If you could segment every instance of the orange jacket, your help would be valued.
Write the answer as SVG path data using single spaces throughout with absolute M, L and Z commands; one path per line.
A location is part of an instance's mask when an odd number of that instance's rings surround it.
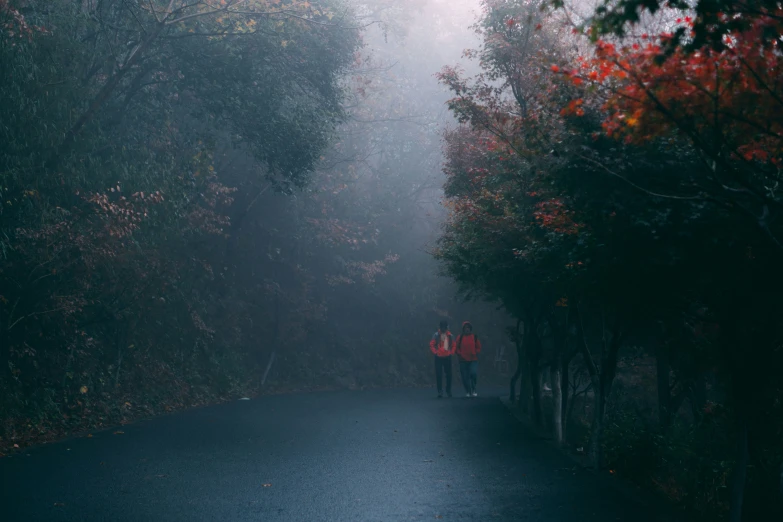
M 433 354 L 438 357 L 450 357 L 454 352 L 455 348 L 453 335 L 448 330 L 445 334 L 441 334 L 440 331 L 436 331 L 430 342 L 430 349 Z M 448 348 L 446 348 L 446 340 L 448 340 Z
M 478 361 L 478 355 L 481 351 L 481 342 L 475 334 L 472 333 L 468 335 L 461 334 L 457 337 L 455 350 L 459 359 L 466 361 Z

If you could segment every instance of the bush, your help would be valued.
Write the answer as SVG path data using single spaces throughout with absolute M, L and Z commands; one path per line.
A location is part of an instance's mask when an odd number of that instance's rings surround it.
M 681 423 L 675 424 L 666 435 L 640 420 L 639 416 L 627 408 L 617 408 L 611 414 L 606 430 L 605 447 L 608 465 L 618 473 L 639 484 L 656 488 L 676 503 L 702 520 L 714 521 L 724 517 L 728 510 L 728 486 L 732 462 L 733 450 L 729 418 L 724 409 L 717 408 L 692 425 Z

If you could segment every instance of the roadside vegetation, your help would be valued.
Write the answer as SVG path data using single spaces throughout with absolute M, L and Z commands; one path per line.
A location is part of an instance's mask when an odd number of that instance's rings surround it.
M 606 467 L 662 492 L 705 520 L 770 520 L 782 517 L 781 437 L 783 433 L 780 260 L 783 253 L 780 190 L 783 108 L 782 12 L 778 3 L 695 3 L 606 2 L 593 11 L 579 12 L 578 5 L 506 0 L 485 0 L 476 30 L 483 42 L 466 54 L 480 63 L 480 74 L 464 74 L 459 67 L 444 67 L 438 79 L 454 93 L 448 106 L 461 124 L 445 134 L 445 189 L 450 213 L 436 252 L 445 273 L 460 283 L 465 297 L 501 302 L 518 323 L 509 333 L 516 342 L 519 364 L 509 394 L 534 421 L 549 428 L 557 441 L 585 453 L 596 468 Z

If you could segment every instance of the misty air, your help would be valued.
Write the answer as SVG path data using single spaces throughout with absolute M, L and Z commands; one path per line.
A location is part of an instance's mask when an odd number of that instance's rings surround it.
M 293 521 L 770 522 L 783 520 L 783 49 L 783 4 L 773 0 L 0 0 L 0 519 L 4 522 Z

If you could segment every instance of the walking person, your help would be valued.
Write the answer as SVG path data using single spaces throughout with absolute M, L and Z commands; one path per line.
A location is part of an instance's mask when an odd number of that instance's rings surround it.
M 446 378 L 446 393 L 448 397 L 452 397 L 452 393 L 451 389 L 452 383 L 452 361 L 451 356 L 454 352 L 454 339 L 448 328 L 448 322 L 444 320 L 440 322 L 439 328 L 433 336 L 430 342 L 430 349 L 434 356 L 437 389 L 439 398 L 443 398 L 442 378 L 444 373 Z
M 476 397 L 477 393 L 476 389 L 477 381 L 478 356 L 481 351 L 481 344 L 477 335 L 474 334 L 472 325 L 469 321 L 465 321 L 462 326 L 462 333 L 457 337 L 455 350 L 459 363 L 461 379 L 466 392 L 466 396 L 471 397 Z

